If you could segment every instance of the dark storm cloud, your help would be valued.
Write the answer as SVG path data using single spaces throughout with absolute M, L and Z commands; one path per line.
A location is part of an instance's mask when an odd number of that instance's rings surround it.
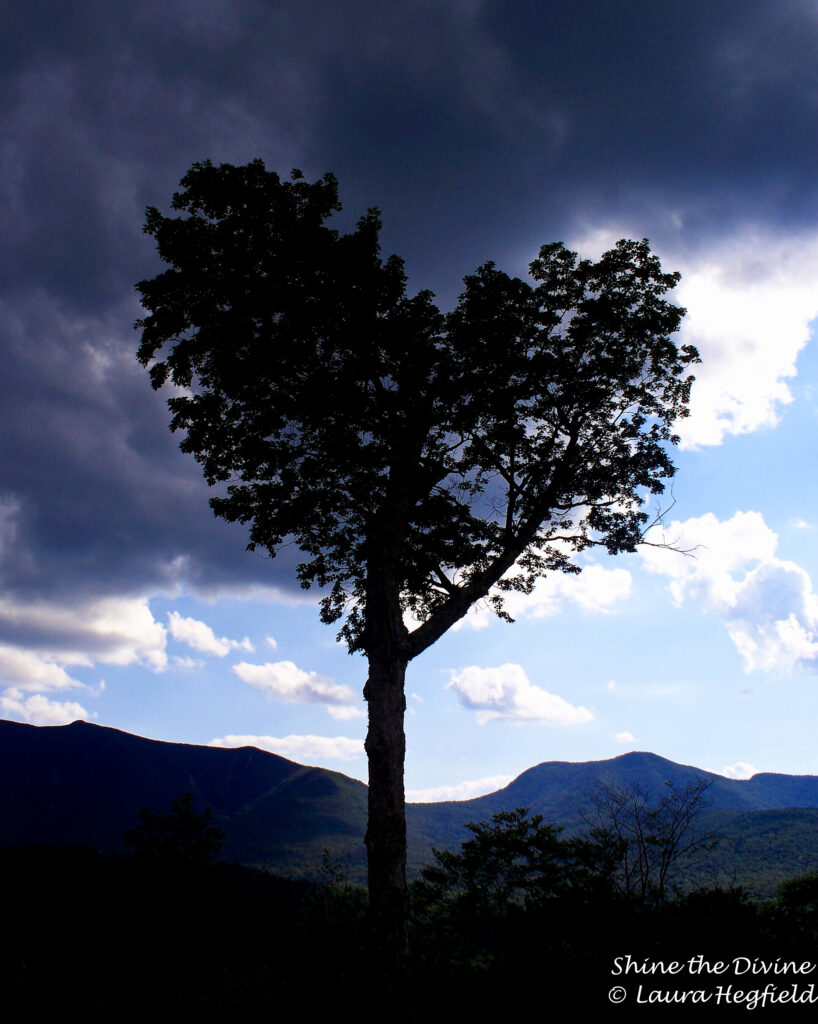
M 73 320 L 63 317 L 42 291 L 0 308 L 5 328 L 4 371 L 0 381 L 0 403 L 4 420 L 4 438 L 0 453 L 0 498 L 7 513 L 0 520 L 0 535 L 4 525 L 9 542 L 1 544 L 4 590 L 17 594 L 52 596 L 69 593 L 91 597 L 102 592 L 137 593 L 186 581 L 205 590 L 214 586 L 275 585 L 277 572 L 292 574 L 292 552 L 283 553 L 281 569 L 271 572 L 271 561 L 245 553 L 245 531 L 214 520 L 207 506 L 208 490 L 194 461 L 182 456 L 167 428 L 168 414 L 162 399 L 147 386 L 144 373 L 117 338 L 122 333 L 115 314 L 106 320 Z
M 456 295 L 460 277 L 488 258 L 519 273 L 539 245 L 585 224 L 625 221 L 657 241 L 667 236 L 689 246 L 750 221 L 789 230 L 815 222 L 815 125 L 818 108 L 817 14 L 814 4 L 789 0 L 644 4 L 574 0 L 548 3 L 411 0 L 374 6 L 370 2 L 198 0 L 134 4 L 29 2 L 4 13 L 8 55 L 0 74 L 3 101 L 0 171 L 2 318 L 0 537 L 6 587 L 18 593 L 147 591 L 180 579 L 196 586 L 262 582 L 291 587 L 292 552 L 276 563 L 243 554 L 244 532 L 213 520 L 196 465 L 179 454 L 162 404 L 133 360 L 134 282 L 160 270 L 141 226 L 145 204 L 165 205 L 183 172 L 198 158 L 243 162 L 260 155 L 278 171 L 299 165 L 311 177 L 332 169 L 341 179 L 344 224 L 374 203 L 385 213 L 384 247 L 406 256 L 413 287 L 432 287 L 446 305 Z

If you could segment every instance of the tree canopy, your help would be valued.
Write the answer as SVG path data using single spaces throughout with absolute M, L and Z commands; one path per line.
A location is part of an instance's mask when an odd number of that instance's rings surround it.
M 420 879 L 413 884 L 413 895 L 421 909 L 447 904 L 468 913 L 483 912 L 500 913 L 513 907 L 522 908 L 542 907 L 560 896 L 570 895 L 574 898 L 592 898 L 612 892 L 619 850 L 602 835 L 591 840 L 577 837 L 562 838 L 562 828 L 544 821 L 541 814 L 530 815 L 527 808 L 496 812 L 488 822 L 470 822 L 465 826 L 472 836 L 463 842 L 459 851 L 433 849 L 434 862 L 422 868 Z
M 182 390 L 170 399 L 173 429 L 187 432 L 181 447 L 197 456 L 209 483 L 229 482 L 225 493 L 210 501 L 216 515 L 249 525 L 250 545 L 274 553 L 293 537 L 306 557 L 297 570 L 302 585 L 329 588 L 321 602 L 324 622 L 346 618 L 341 632 L 352 649 L 364 648 L 366 568 L 374 552 L 386 553 L 401 604 L 422 623 L 409 640 L 410 658 L 424 650 L 492 588 L 529 590 L 546 570 L 572 570 L 569 555 L 595 543 L 614 553 L 635 548 L 645 525 L 644 493 L 660 493 L 674 470 L 667 452 L 674 420 L 685 414 L 691 381 L 682 371 L 697 354 L 670 341 L 684 311 L 661 297 L 679 278 L 663 272 L 646 241 L 621 241 L 598 261 L 582 260 L 559 243 L 543 246 L 530 268 L 533 285 L 486 264 L 465 279 L 465 289 L 454 311 L 443 316 L 426 290 L 409 297 L 402 260 L 380 258 L 378 212 L 370 209 L 351 233 L 341 234 L 324 223 L 340 208 L 336 180 L 329 174 L 310 185 L 297 171 L 287 182 L 257 160 L 244 167 L 196 163 L 173 198 L 174 218 L 150 208 L 146 225 L 170 270 L 138 285 L 146 310 L 138 358 L 147 366 L 164 347 L 172 347 L 150 370 L 155 388 L 170 380 Z M 492 602 L 502 612 L 501 593 Z

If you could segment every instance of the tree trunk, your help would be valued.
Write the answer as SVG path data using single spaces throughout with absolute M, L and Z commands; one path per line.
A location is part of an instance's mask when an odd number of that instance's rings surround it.
M 409 979 L 408 941 L 408 893 L 406 881 L 406 826 L 404 780 L 405 742 L 404 724 L 405 702 L 404 683 L 407 663 L 406 634 L 396 596 L 383 576 L 368 588 L 367 609 L 367 649 L 369 672 L 364 694 L 368 704 L 368 732 L 365 746 L 369 765 L 368 822 L 365 840 L 368 853 L 368 880 L 375 963 L 382 992 L 382 1020 L 408 1021 L 412 1019 Z

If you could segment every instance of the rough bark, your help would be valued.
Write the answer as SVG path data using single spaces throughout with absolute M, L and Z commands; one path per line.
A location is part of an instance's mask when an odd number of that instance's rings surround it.
M 406 880 L 406 824 L 404 783 L 405 737 L 404 729 L 405 699 L 404 686 L 407 661 L 406 630 L 402 621 L 397 593 L 384 572 L 372 572 L 367 596 L 367 649 L 369 672 L 364 694 L 368 704 L 368 732 L 365 746 L 369 765 L 368 824 L 365 838 L 368 854 L 368 882 L 376 968 L 383 997 L 384 1020 L 412 1020 L 409 983 L 408 922 L 408 892 Z

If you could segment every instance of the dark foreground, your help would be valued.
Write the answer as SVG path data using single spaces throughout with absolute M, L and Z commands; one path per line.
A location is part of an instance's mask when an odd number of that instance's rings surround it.
M 350 1008 L 355 1020 L 390 1020 L 390 1009 L 373 1003 L 366 929 L 366 898 L 329 864 L 325 885 L 280 879 L 256 870 L 227 865 L 176 865 L 73 848 L 22 847 L 0 849 L 4 896 L 0 942 L 0 977 L 6 1021 L 45 1018 L 62 1021 L 261 1019 L 288 1022 L 335 1020 L 341 1008 Z M 414 987 L 418 1021 L 748 1020 L 759 1021 L 806 1019 L 818 1002 L 818 879 L 791 883 L 774 902 L 753 905 L 739 891 L 705 890 L 647 905 L 602 892 L 575 892 L 519 907 L 481 902 L 416 903 L 413 923 Z M 655 1001 L 685 998 L 684 1004 Z

